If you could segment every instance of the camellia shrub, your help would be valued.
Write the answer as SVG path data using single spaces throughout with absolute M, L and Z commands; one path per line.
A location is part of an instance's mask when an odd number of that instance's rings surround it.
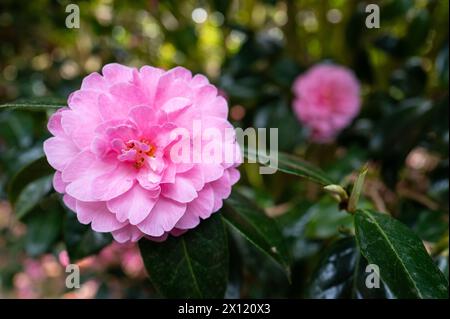
M 15 38 L 1 31 L 0 129 L 0 297 L 36 298 L 43 297 L 89 298 L 141 297 L 196 298 L 411 298 L 448 299 L 448 1 L 380 1 L 380 27 L 368 27 L 366 2 L 334 1 L 321 5 L 314 1 L 209 1 L 206 6 L 190 1 L 80 3 L 80 28 L 69 28 L 58 18 L 65 6 L 51 2 L 20 4 L 6 1 L 0 17 L 1 28 L 18 30 Z M 47 5 L 49 16 L 33 25 L 37 7 Z M 29 54 L 27 40 L 34 35 L 37 43 Z

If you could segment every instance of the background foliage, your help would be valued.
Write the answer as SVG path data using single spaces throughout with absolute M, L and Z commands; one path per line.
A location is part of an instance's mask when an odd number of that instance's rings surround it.
M 206 252 L 228 245 L 229 266 L 225 297 L 280 297 L 345 298 L 440 297 L 441 274 L 434 271 L 429 254 L 448 280 L 448 176 L 449 172 L 448 29 L 448 1 L 426 0 L 399 0 L 373 1 L 381 6 L 381 29 L 366 29 L 365 1 L 260 0 L 204 1 L 117 1 L 110 0 L 80 1 L 81 29 L 66 29 L 64 8 L 70 1 L 24 1 L 2 0 L 0 4 L 0 102 L 7 102 L 20 98 L 49 96 L 65 99 L 70 92 L 79 88 L 82 77 L 111 61 L 133 66 L 148 64 L 166 68 L 181 65 L 208 76 L 227 96 L 230 106 L 230 119 L 236 127 L 278 127 L 280 149 L 321 167 L 327 176 L 350 190 L 359 168 L 368 162 L 369 170 L 356 218 L 356 235 L 352 216 L 340 210 L 335 201 L 322 190 L 322 186 L 288 173 L 299 173 L 287 160 L 286 169 L 274 175 L 259 175 L 257 164 L 244 164 L 241 168 L 242 178 L 223 214 L 225 237 L 215 232 L 217 246 L 204 247 Z M 73 213 L 67 212 L 51 189 L 50 169 L 42 157 L 42 143 L 48 135 L 45 126 L 50 110 L 35 112 L 7 109 L 0 112 L 0 297 L 127 297 L 182 296 L 192 292 L 148 283 L 136 246 L 116 247 L 108 235 L 97 234 L 77 222 Z M 291 86 L 294 78 L 313 64 L 321 61 L 332 61 L 352 68 L 362 83 L 363 105 L 361 113 L 333 144 L 319 145 L 307 140 L 307 130 L 298 123 L 291 109 Z M 398 282 L 386 277 L 382 289 L 369 290 L 364 287 L 366 259 L 380 261 L 375 251 L 386 253 L 392 248 L 392 256 L 410 256 L 432 270 L 409 287 L 415 264 L 406 264 Z M 82 265 L 82 290 L 69 292 L 64 286 L 64 266 L 69 259 Z M 361 238 L 377 237 L 404 234 L 390 245 L 375 249 L 361 244 Z M 205 286 L 196 288 L 195 296 L 205 296 L 219 284 L 205 281 Z M 191 244 L 209 232 L 205 225 L 203 230 L 187 235 Z M 420 247 L 421 240 L 428 250 L 405 251 L 405 241 Z M 407 227 L 377 215 L 371 210 L 388 213 Z M 143 260 L 159 270 L 156 260 L 149 252 Z M 206 21 L 192 13 L 197 7 L 207 11 Z M 141 249 L 157 252 L 158 244 L 145 243 Z M 367 220 L 377 220 L 381 228 L 373 230 Z M 210 224 L 222 227 L 222 220 L 212 219 Z M 220 265 L 228 258 L 215 255 Z M 235 215 L 247 217 L 245 224 Z

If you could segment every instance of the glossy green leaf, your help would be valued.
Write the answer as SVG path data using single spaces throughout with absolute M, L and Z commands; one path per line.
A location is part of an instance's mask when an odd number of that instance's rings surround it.
M 51 247 L 59 238 L 61 233 L 64 215 L 64 210 L 56 196 L 51 196 L 40 202 L 40 203 L 32 212 L 28 214 L 24 220 L 27 227 L 27 231 L 25 241 L 25 248 L 27 253 L 31 256 L 37 256 L 50 251 Z
M 154 287 L 164 296 L 170 298 L 223 298 L 226 290 L 228 278 L 228 268 L 229 260 L 227 238 L 224 226 L 220 216 L 216 214 L 205 220 L 196 228 L 179 237 L 170 236 L 165 242 L 155 242 L 144 239 L 140 240 L 139 245 L 144 263 Z
M 319 240 L 308 238 L 307 235 L 306 228 L 313 217 L 315 213 L 314 209 L 311 209 L 314 204 L 304 200 L 292 206 L 287 212 L 276 218 L 277 223 L 280 227 L 287 246 L 292 257 L 293 264 L 303 260 L 316 254 L 321 248 L 321 243 Z M 337 204 L 333 202 L 334 207 L 336 208 Z
M 334 183 L 323 171 L 309 163 L 295 156 L 281 152 L 272 152 L 268 155 L 253 148 L 248 148 L 244 150 L 244 155 L 250 162 L 255 161 L 261 164 L 289 174 L 296 175 L 313 181 L 323 185 L 334 184 Z
M 339 210 L 338 205 L 334 200 L 326 196 L 308 209 L 306 213 L 311 215 L 305 226 L 305 237 L 312 239 L 326 239 L 338 234 L 340 228 L 350 229 L 353 228 L 352 216 L 345 211 Z
M 321 299 L 337 299 L 344 298 L 367 299 L 375 298 L 380 299 L 386 299 L 393 298 L 388 288 L 384 283 L 380 281 L 380 287 L 368 288 L 365 284 L 368 273 L 366 270 L 367 262 L 357 248 L 355 241 L 353 237 L 348 237 L 334 242 L 328 249 L 322 258 L 314 272 L 306 293 L 308 298 Z
M 76 214 L 67 210 L 63 231 L 64 242 L 71 262 L 73 262 L 97 253 L 103 248 L 112 242 L 112 236 L 108 233 L 101 233 L 93 231 L 90 226 L 81 224 L 77 219 Z
M 59 108 L 63 107 L 67 105 L 67 101 L 63 99 L 54 98 L 46 97 L 41 98 L 19 99 L 15 101 L 10 102 L 0 105 L 0 109 L 16 109 L 21 110 L 40 111 L 55 110 Z
M 424 240 L 430 242 L 438 242 L 448 231 L 448 223 L 445 219 L 448 215 L 442 212 L 438 211 L 431 211 L 426 209 L 420 211 L 416 221 L 412 228 L 419 237 Z
M 225 221 L 233 227 L 255 246 L 270 257 L 276 262 L 290 275 L 290 263 L 291 259 L 282 234 L 275 220 L 265 215 L 264 211 L 250 200 L 237 192 L 232 192 L 231 196 L 226 200 L 222 214 Z
M 398 221 L 385 214 L 378 213 L 371 210 L 358 210 L 355 215 L 355 226 L 357 241 L 362 253 L 370 263 L 378 265 L 381 278 L 388 284 L 394 295 L 398 298 L 448 298 L 448 283 L 441 271 L 439 270 L 426 251 L 420 239 L 415 235 L 413 231 Z
M 10 202 L 13 204 L 15 203 L 23 189 L 30 183 L 42 177 L 51 175 L 55 171 L 48 163 L 45 157 L 40 157 L 23 168 L 18 172 L 16 174 L 11 180 L 8 187 L 8 193 Z
M 34 208 L 44 196 L 48 194 L 52 188 L 52 176 L 44 176 L 32 182 L 25 187 L 18 197 L 15 206 L 15 213 L 17 218 L 20 219 L 22 218 Z

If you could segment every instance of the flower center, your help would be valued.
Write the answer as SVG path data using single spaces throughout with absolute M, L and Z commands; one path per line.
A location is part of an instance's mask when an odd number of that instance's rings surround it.
M 132 162 L 134 167 L 137 169 L 141 168 L 145 164 L 147 157 L 153 157 L 156 151 L 156 147 L 147 140 L 142 139 L 140 140 L 131 140 L 126 143 L 124 148 L 123 148 L 121 153 L 118 158 L 119 160 L 124 161 Z

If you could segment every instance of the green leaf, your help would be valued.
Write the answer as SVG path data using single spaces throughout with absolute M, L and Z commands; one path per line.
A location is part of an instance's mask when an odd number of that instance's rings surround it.
M 27 231 L 25 241 L 25 247 L 27 254 L 34 257 L 50 251 L 50 249 L 54 243 L 58 240 L 61 233 L 62 226 L 64 215 L 64 210 L 56 196 L 50 196 L 44 200 L 31 212 L 27 215 L 24 221 L 27 226 Z
M 419 237 L 424 240 L 430 242 L 438 242 L 448 231 L 449 226 L 445 219 L 448 215 L 443 212 L 437 211 L 431 211 L 426 209 L 422 209 L 418 214 L 417 219 L 412 228 Z
M 423 48 L 423 43 L 425 43 L 429 34 L 431 21 L 430 16 L 427 10 L 417 10 L 415 15 L 412 20 L 408 28 L 406 35 L 406 39 L 405 43 L 408 49 L 410 54 L 413 54 L 419 51 Z
M 46 97 L 38 98 L 20 99 L 0 105 L 0 109 L 16 109 L 34 111 L 40 111 L 55 110 L 59 108 L 63 107 L 67 105 L 67 101 L 63 99 Z
M 357 210 L 355 217 L 355 226 L 357 241 L 362 253 L 370 263 L 378 265 L 380 271 L 380 275 L 383 280 L 390 288 L 395 296 L 399 298 L 448 298 L 448 283 L 444 276 L 434 263 L 426 251 L 420 239 L 415 235 L 413 231 L 398 221 L 385 214 L 378 213 L 371 210 Z
M 288 278 L 290 275 L 290 265 L 291 259 L 282 234 L 275 220 L 266 216 L 263 210 L 247 198 L 236 192 L 232 192 L 231 196 L 226 200 L 222 214 L 225 221 L 233 227 L 255 246 L 270 257 L 282 267 L 287 272 Z
M 13 177 L 10 182 L 8 188 L 9 201 L 14 205 L 18 198 L 20 194 L 28 184 L 42 177 L 47 176 L 53 173 L 54 169 L 49 165 L 45 157 L 40 157 L 23 168 L 18 172 Z
M 368 299 L 374 298 L 381 299 L 391 298 L 392 296 L 389 290 L 383 282 L 380 282 L 380 287 L 369 289 L 365 283 L 367 275 L 366 270 L 367 262 L 360 253 L 353 237 L 347 237 L 339 240 L 333 243 L 327 250 L 313 274 L 311 282 L 308 286 L 306 294 L 308 298 L 319 299 L 338 299 L 345 298 Z
M 298 120 L 293 115 L 290 107 L 288 103 L 285 99 L 281 99 L 262 105 L 258 105 L 254 118 L 252 126 L 256 128 L 277 128 L 278 144 L 278 150 L 283 151 L 288 151 L 294 148 L 295 146 L 301 138 L 301 127 Z M 270 141 L 271 132 L 267 129 L 267 135 L 266 139 Z
M 306 225 L 304 232 L 306 237 L 312 239 L 326 239 L 338 235 L 340 228 L 350 229 L 353 228 L 352 216 L 346 212 L 339 209 L 335 201 L 328 197 L 324 197 L 319 201 L 307 210 L 306 214 L 310 214 L 310 218 Z
M 71 262 L 73 262 L 97 253 L 103 248 L 112 242 L 112 236 L 108 233 L 101 233 L 93 231 L 88 225 L 84 225 L 79 222 L 76 217 L 76 214 L 68 210 L 67 212 L 63 229 L 63 235 L 68 254 Z
M 144 263 L 154 287 L 164 296 L 170 298 L 223 298 L 226 290 L 228 278 L 228 266 L 229 262 L 227 238 L 224 225 L 219 215 L 216 214 L 205 220 L 196 228 L 179 237 L 170 236 L 166 241 L 160 243 L 144 239 L 139 241 L 139 246 Z
M 285 173 L 286 173 L 303 177 L 323 185 L 335 184 L 323 171 L 322 171 L 311 164 L 304 161 L 298 157 L 281 152 L 276 152 L 272 151 L 269 156 L 253 148 L 246 148 L 244 151 L 244 156 L 250 161 L 256 161 L 262 165 L 277 169 Z
M 15 204 L 15 213 L 17 218 L 20 219 L 24 217 L 28 213 L 38 204 L 43 197 L 49 193 L 52 188 L 52 180 L 51 176 L 44 176 L 32 182 L 26 186 L 20 194 Z

